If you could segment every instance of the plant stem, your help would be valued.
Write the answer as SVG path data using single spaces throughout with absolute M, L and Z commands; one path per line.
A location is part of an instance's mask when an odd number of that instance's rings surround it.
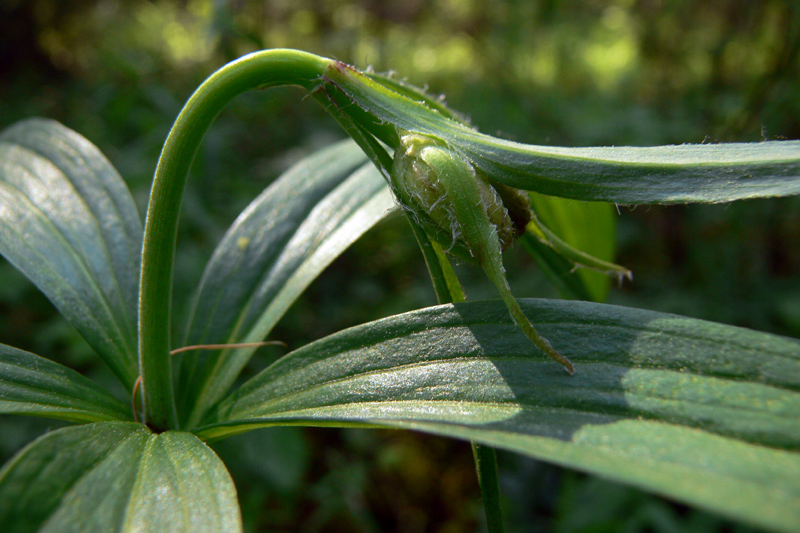
M 438 243 L 429 239 L 423 228 L 418 225 L 411 216 L 406 216 L 412 227 L 422 250 L 439 303 L 457 303 L 465 300 L 465 295 L 449 260 Z M 487 521 L 487 526 L 489 533 L 500 533 L 504 531 L 500 501 L 500 494 L 497 470 L 496 452 L 494 448 L 472 442 L 473 454 Z
M 499 481 L 497 471 L 496 449 L 473 442 L 472 447 L 474 459 L 485 510 L 487 523 L 487 528 L 490 533 L 501 533 L 504 531 L 500 500 Z
M 424 257 L 437 299 L 438 304 L 461 302 L 465 300 L 465 294 L 448 259 L 444 254 L 440 245 L 430 239 L 423 228 L 410 216 L 405 216 L 411 226 Z
M 181 202 L 188 172 L 205 133 L 221 110 L 235 97 L 248 90 L 287 85 L 297 85 L 311 91 L 318 85 L 325 69 L 332 61 L 315 55 L 293 50 L 278 49 L 259 52 L 244 57 L 223 67 L 207 79 L 195 92 L 181 111 L 168 136 L 159 159 L 151 192 L 144 233 L 139 306 L 139 363 L 147 422 L 155 431 L 178 427 L 170 357 L 171 298 L 176 236 Z

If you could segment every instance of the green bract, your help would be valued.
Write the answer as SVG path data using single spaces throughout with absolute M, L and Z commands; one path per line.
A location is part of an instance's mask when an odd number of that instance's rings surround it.
M 507 248 L 531 218 L 531 211 L 519 208 L 524 204 L 517 200 L 512 216 L 495 189 L 477 174 L 471 163 L 443 143 L 426 136 L 407 134 L 401 136 L 391 174 L 393 187 L 401 205 L 440 243 L 447 245 L 462 256 L 479 263 L 498 290 L 510 313 L 525 335 L 546 354 L 564 366 L 571 375 L 575 370 L 570 361 L 554 349 L 548 341 L 538 334 L 515 300 L 508 284 L 502 260 L 502 250 Z
M 646 147 L 561 147 L 528 145 L 501 139 L 478 132 L 434 99 L 420 95 L 420 91 L 405 86 L 400 90 L 397 82 L 388 83 L 379 76 L 369 76 L 338 61 L 331 61 L 325 69 L 314 94 L 326 103 L 336 107 L 331 110 L 357 142 L 363 135 L 370 135 L 393 147 L 397 145 L 399 132 L 410 131 L 442 139 L 465 155 L 492 180 L 513 187 L 555 196 L 591 201 L 601 200 L 625 205 L 636 204 L 715 203 L 751 198 L 800 195 L 800 141 L 771 141 L 754 143 L 711 144 Z M 359 131 L 351 131 L 346 122 L 352 122 Z

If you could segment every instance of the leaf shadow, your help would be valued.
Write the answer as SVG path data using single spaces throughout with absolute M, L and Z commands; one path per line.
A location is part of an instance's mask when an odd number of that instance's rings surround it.
M 645 414 L 627 402 L 624 376 L 636 364 L 628 355 L 636 339 L 632 336 L 626 339 L 617 332 L 609 336 L 608 324 L 585 322 L 580 319 L 565 321 L 564 313 L 558 304 L 545 300 L 523 300 L 523 309 L 536 328 L 558 351 L 572 360 L 576 367 L 576 373 L 571 375 L 532 344 L 511 321 L 504 305 L 481 302 L 479 306 L 466 303 L 454 304 L 453 309 L 472 337 L 477 349 L 475 353 L 493 366 L 475 379 L 474 388 L 487 401 L 512 414 L 484 424 L 484 428 L 569 441 L 576 432 L 587 425 L 609 424 Z M 590 354 L 586 349 L 590 344 L 593 348 Z
M 575 364 L 576 372 L 572 377 L 532 345 L 516 328 L 500 303 L 480 302 L 457 304 L 452 308 L 474 341 L 475 353 L 491 364 L 494 372 L 486 372 L 474 386 L 484 388 L 483 396 L 507 406 L 519 406 L 513 415 L 490 422 L 486 428 L 570 440 L 583 428 L 629 420 L 645 420 L 698 429 L 752 443 L 790 449 L 800 449 L 800 430 L 795 421 L 800 395 L 800 341 L 731 326 L 674 315 L 590 302 L 528 299 L 519 303 L 538 331 Z

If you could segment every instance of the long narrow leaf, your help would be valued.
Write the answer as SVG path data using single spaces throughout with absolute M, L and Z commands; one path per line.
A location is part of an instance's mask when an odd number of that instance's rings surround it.
M 76 422 L 93 422 L 109 420 L 131 420 L 131 407 L 122 403 L 92 381 L 72 370 L 49 360 L 30 353 L 0 344 L 0 414 L 22 414 L 52 418 Z
M 142 225 L 131 196 L 120 176 L 94 145 L 76 133 L 54 121 L 39 119 L 31 119 L 16 124 L 0 134 L 0 253 L 36 284 L 104 359 L 129 389 L 136 378 L 136 305 L 142 234 Z
M 570 148 L 527 145 L 503 140 L 482 134 L 434 109 L 424 102 L 410 98 L 393 85 L 384 85 L 339 62 L 335 62 L 326 70 L 324 91 L 318 91 L 317 98 L 330 98 L 363 123 L 371 126 L 374 134 L 391 145 L 392 135 L 386 126 L 438 136 L 468 155 L 492 179 L 514 187 L 551 195 L 591 201 L 596 200 L 628 204 L 663 204 L 693 202 L 723 202 L 749 198 L 800 195 L 800 141 L 777 141 L 754 143 L 687 145 L 651 147 L 630 147 Z
M 353 425 L 366 424 L 414 428 L 437 434 L 473 440 L 595 473 L 778 530 L 796 530 L 800 524 L 800 341 L 678 316 L 585 302 L 522 300 L 523 309 L 554 347 L 575 362 L 576 374 L 571 377 L 525 341 L 499 302 L 475 302 L 430 308 L 363 325 L 308 345 L 272 365 L 225 401 L 197 434 L 208 439 L 273 424 Z
M 384 217 L 394 204 L 385 181 L 352 141 L 345 141 L 309 157 L 291 169 L 262 194 L 245 210 L 220 243 L 205 271 L 195 303 L 186 341 L 187 345 L 260 341 L 265 337 L 288 308 L 325 267 L 361 235 Z M 181 377 L 182 391 L 192 396 L 183 396 L 183 411 L 192 413 L 188 418 L 188 427 L 193 426 L 208 408 L 224 396 L 253 352 L 253 348 L 224 350 L 185 357 Z
M 5 531 L 23 532 L 166 532 L 233 532 L 241 530 L 241 520 L 234 485 L 222 462 L 208 447 L 191 434 L 179 432 L 153 434 L 142 425 L 133 423 L 107 422 L 61 429 L 45 435 L 25 448 L 0 470 L 0 521 Z

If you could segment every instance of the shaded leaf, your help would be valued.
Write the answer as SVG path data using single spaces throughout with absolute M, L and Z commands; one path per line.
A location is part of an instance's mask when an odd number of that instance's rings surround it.
M 659 313 L 585 302 L 522 300 L 523 309 L 554 347 L 575 362 L 576 374 L 571 378 L 527 342 L 498 301 L 471 302 L 425 309 L 353 328 L 303 347 L 266 369 L 223 402 L 209 424 L 196 432 L 203 437 L 216 438 L 264 425 L 285 424 L 338 425 L 376 425 L 417 429 L 441 435 L 462 438 L 530 455 L 634 485 L 763 526 L 790 531 L 800 523 L 800 341 L 724 325 Z
M 105 422 L 61 429 L 47 434 L 30 444 L 7 463 L 0 472 L 0 522 L 10 531 L 139 532 L 199 532 L 241 531 L 241 519 L 233 483 L 223 464 L 207 446 L 191 434 L 171 431 L 156 436 L 139 423 Z
M 139 269 L 142 235 L 142 225 L 131 196 L 121 177 L 96 147 L 83 137 L 54 121 L 41 119 L 29 119 L 12 126 L 0 134 L 0 253 L 36 284 L 109 365 L 129 390 L 137 377 L 136 326 Z
M 87 378 L 68 368 L 49 360 L 30 353 L 0 344 L 0 414 L 22 414 L 52 418 L 76 422 L 92 422 L 108 420 L 131 420 L 131 407 L 124 404 Z
M 255 200 L 240 216 L 219 244 L 204 273 L 193 308 L 185 345 L 260 341 L 266 336 L 300 294 L 342 251 L 385 216 L 394 204 L 386 183 L 354 142 L 348 140 L 316 153 L 294 166 Z M 193 411 L 187 426 L 191 428 L 210 406 L 224 396 L 254 351 L 250 348 L 221 350 L 207 354 L 194 354 L 184 357 L 180 388 L 185 394 L 183 412 Z
M 513 187 L 550 195 L 592 201 L 605 201 L 626 204 L 665 204 L 692 202 L 711 203 L 749 198 L 800 195 L 800 141 L 645 147 L 601 147 L 571 148 L 527 145 L 508 141 L 482 134 L 428 105 L 425 100 L 412 99 L 393 85 L 384 85 L 339 62 L 334 62 L 327 68 L 322 81 L 324 89 L 315 93 L 316 98 L 344 109 L 382 141 L 395 147 L 397 136 L 392 127 L 439 137 L 464 153 L 492 179 Z

